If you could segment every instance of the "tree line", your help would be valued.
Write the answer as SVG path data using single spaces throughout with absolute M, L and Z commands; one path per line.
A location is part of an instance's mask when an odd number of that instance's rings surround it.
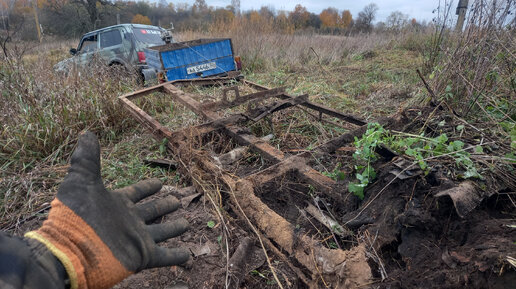
M 228 7 L 215 7 L 207 5 L 206 0 L 196 0 L 194 4 L 168 2 L 163 0 L 157 2 L 108 0 L 0 0 L 0 32 L 3 37 L 8 33 L 12 36 L 18 32 L 18 37 L 26 39 L 37 39 L 35 20 L 37 16 L 43 35 L 48 35 L 64 37 L 77 37 L 88 31 L 121 23 L 137 23 L 154 25 L 169 28 L 173 25 L 176 30 L 193 30 L 212 31 L 221 30 L 243 25 L 251 25 L 257 29 L 288 33 L 293 33 L 309 31 L 332 34 L 344 34 L 369 33 L 376 29 L 382 32 L 398 32 L 406 28 L 414 29 L 421 28 L 426 23 L 419 23 L 414 19 L 409 20 L 409 16 L 397 11 L 393 12 L 386 21 L 373 25 L 379 7 L 373 3 L 367 5 L 355 16 L 348 10 L 339 10 L 333 7 L 328 7 L 318 14 L 309 11 L 303 6 L 298 3 L 292 11 L 278 10 L 264 6 L 257 10 L 240 11 L 240 0 L 228 1 Z

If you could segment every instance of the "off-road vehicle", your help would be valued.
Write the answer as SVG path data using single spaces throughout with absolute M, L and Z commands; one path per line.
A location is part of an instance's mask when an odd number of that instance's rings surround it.
M 155 26 L 136 24 L 122 24 L 104 28 L 89 32 L 83 35 L 76 49 L 71 47 L 70 52 L 73 56 L 58 63 L 53 67 L 56 71 L 68 73 L 73 68 L 78 69 L 83 71 L 88 69 L 94 61 L 99 61 L 109 66 L 114 66 L 121 69 L 126 72 L 135 73 L 141 80 L 147 82 L 156 79 L 156 73 L 155 69 L 149 68 L 143 50 L 147 47 L 166 44 L 161 35 L 167 31 L 165 29 Z

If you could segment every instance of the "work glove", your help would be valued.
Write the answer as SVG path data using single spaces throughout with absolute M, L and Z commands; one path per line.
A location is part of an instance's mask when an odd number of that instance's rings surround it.
M 150 221 L 176 210 L 180 204 L 178 200 L 171 196 L 139 204 L 137 202 L 158 192 L 161 188 L 161 182 L 156 179 L 149 180 L 115 191 L 109 191 L 104 187 L 100 172 L 100 146 L 95 135 L 89 132 L 80 136 L 77 147 L 71 158 L 71 166 L 66 177 L 59 188 L 57 196 L 52 202 L 48 218 L 38 230 L 27 233 L 25 237 L 37 240 L 42 243 L 60 260 L 67 272 L 72 289 L 87 289 L 109 288 L 133 273 L 149 268 L 177 265 L 186 262 L 190 256 L 187 250 L 176 248 L 166 248 L 158 246 L 157 243 L 182 234 L 189 227 L 185 219 L 159 224 L 148 224 Z

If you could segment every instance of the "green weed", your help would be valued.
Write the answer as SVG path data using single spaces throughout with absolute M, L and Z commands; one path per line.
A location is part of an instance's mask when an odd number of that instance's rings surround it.
M 334 170 L 330 172 L 322 172 L 322 174 L 332 179 L 337 181 L 340 180 L 344 180 L 346 175 L 345 174 L 340 168 L 342 167 L 342 163 L 338 163 Z
M 376 173 L 372 165 L 377 159 L 376 148 L 381 145 L 387 146 L 395 151 L 412 159 L 427 175 L 430 171 L 429 160 L 446 156 L 453 159 L 458 169 L 464 171 L 458 176 L 462 178 L 482 178 L 468 150 L 474 150 L 475 153 L 484 153 L 481 146 L 466 148 L 465 143 L 459 140 L 449 141 L 448 136 L 443 134 L 433 138 L 425 137 L 424 134 L 416 135 L 398 132 L 392 132 L 383 128 L 379 123 L 370 123 L 366 132 L 360 139 L 356 137 L 354 143 L 356 150 L 353 157 L 357 163 L 355 166 L 357 182 L 350 182 L 347 189 L 362 200 L 364 197 L 364 189 L 376 178 Z M 465 128 L 463 127 L 456 127 L 459 131 Z
M 356 148 L 353 158 L 357 161 L 357 165 L 355 165 L 356 177 L 359 182 L 350 182 L 348 185 L 348 190 L 362 200 L 364 197 L 364 190 L 367 186 L 370 183 L 375 179 L 376 173 L 371 165 L 377 158 L 375 151 L 377 146 L 383 143 L 383 138 L 385 130 L 382 126 L 377 123 L 370 123 L 366 132 L 360 139 L 356 138 L 354 144 Z

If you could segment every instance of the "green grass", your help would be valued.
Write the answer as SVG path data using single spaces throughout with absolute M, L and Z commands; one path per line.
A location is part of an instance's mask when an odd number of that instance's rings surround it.
M 177 184 L 176 174 L 175 170 L 169 170 L 162 168 L 153 168 L 145 165 L 143 161 L 147 159 L 155 159 L 164 157 L 159 150 L 159 143 L 146 135 L 139 134 L 130 135 L 123 139 L 119 142 L 105 148 L 102 157 L 103 161 L 102 166 L 102 176 L 104 181 L 107 186 L 113 189 L 124 187 L 149 178 L 159 178 L 164 184 L 173 185 Z
M 416 52 L 399 49 L 379 49 L 372 58 L 364 58 L 359 54 L 353 55 L 340 61 L 323 66 L 316 64 L 306 67 L 295 69 L 288 67 L 281 67 L 277 70 L 270 73 L 259 72 L 246 75 L 249 80 L 272 87 L 287 86 L 290 93 L 296 95 L 309 94 L 311 101 L 317 102 L 345 112 L 361 115 L 366 118 L 393 113 L 401 103 L 416 95 L 421 94 L 421 84 L 415 70 L 422 65 L 422 59 Z M 370 99 L 371 95 L 375 93 L 379 94 L 376 99 Z M 363 106 L 363 102 L 369 102 L 373 107 Z M 397 95 L 402 95 L 401 99 L 396 99 Z

